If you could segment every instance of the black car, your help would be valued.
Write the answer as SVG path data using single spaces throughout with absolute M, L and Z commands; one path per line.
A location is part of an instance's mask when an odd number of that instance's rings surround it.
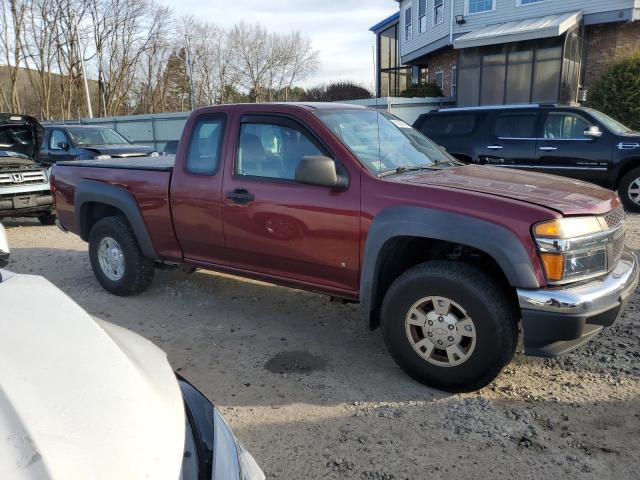
M 152 146 L 134 144 L 114 129 L 101 126 L 77 125 L 46 125 L 44 138 L 39 156 L 39 162 L 51 165 L 61 161 L 120 158 L 159 156 Z
M 582 107 L 547 105 L 519 105 L 512 106 L 455 108 L 442 109 L 421 115 L 414 123 L 414 127 L 444 147 L 450 153 L 464 162 L 533 170 L 561 175 L 592 182 L 617 191 L 628 210 L 640 211 L 640 133 L 633 131 L 615 120 L 596 110 Z

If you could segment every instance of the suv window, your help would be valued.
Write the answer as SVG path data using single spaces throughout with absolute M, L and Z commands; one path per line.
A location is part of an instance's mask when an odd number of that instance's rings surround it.
M 421 127 L 421 131 L 428 136 L 463 135 L 468 135 L 474 130 L 476 122 L 476 116 L 472 114 L 465 114 L 461 115 L 431 115 L 426 117 Z
M 565 112 L 550 112 L 547 117 L 544 130 L 544 139 L 584 139 L 584 131 L 592 124 L 579 114 Z
M 495 127 L 495 136 L 499 138 L 535 138 L 535 131 L 537 114 L 533 113 L 524 113 L 520 114 L 501 114 L 497 117 Z
M 186 162 L 186 170 L 190 173 L 204 175 L 212 175 L 217 172 L 220 161 L 220 155 L 225 123 L 225 117 L 211 117 L 198 120 L 196 123 L 190 140 Z
M 325 154 L 302 131 L 282 125 L 265 123 L 243 123 L 241 127 L 238 157 L 236 164 L 236 174 L 250 176 L 293 180 L 299 163 L 306 156 L 320 156 Z
M 61 130 L 52 130 L 50 137 L 49 146 L 50 150 L 61 150 L 62 148 L 58 146 L 61 143 L 68 143 L 65 133 Z

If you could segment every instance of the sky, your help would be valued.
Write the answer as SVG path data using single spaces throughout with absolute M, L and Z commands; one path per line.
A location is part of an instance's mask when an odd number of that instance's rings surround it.
M 305 87 L 337 80 L 352 80 L 371 90 L 374 90 L 374 72 L 372 48 L 375 44 L 375 35 L 369 31 L 370 27 L 397 11 L 399 5 L 393 0 L 192 0 L 162 0 L 172 7 L 177 15 L 192 15 L 201 20 L 208 20 L 223 26 L 229 27 L 243 20 L 251 23 L 260 22 L 272 31 L 281 32 L 299 31 L 311 39 L 314 49 L 319 52 L 319 69 L 313 76 L 300 84 Z

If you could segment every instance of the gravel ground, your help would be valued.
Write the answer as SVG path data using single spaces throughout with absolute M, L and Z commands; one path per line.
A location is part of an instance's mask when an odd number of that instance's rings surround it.
M 360 306 L 336 304 L 319 295 L 201 271 L 189 276 L 178 272 L 158 272 L 152 288 L 140 296 L 124 299 L 111 296 L 99 287 L 90 269 L 86 245 L 75 236 L 26 220 L 5 222 L 13 249 L 11 271 L 44 275 L 94 315 L 133 330 L 155 342 L 167 352 L 172 365 L 216 403 L 270 478 L 367 479 L 477 478 L 620 479 L 640 478 L 640 347 L 637 333 L 640 328 L 640 294 L 635 294 L 625 316 L 595 340 L 571 354 L 549 360 L 527 358 L 519 354 L 492 385 L 474 394 L 450 395 L 416 384 L 401 372 L 387 354 L 379 331 L 368 332 Z M 640 248 L 640 216 L 629 216 L 628 244 L 637 252 Z

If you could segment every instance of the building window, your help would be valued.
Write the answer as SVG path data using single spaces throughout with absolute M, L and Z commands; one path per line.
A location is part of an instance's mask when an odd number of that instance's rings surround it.
M 411 67 L 402 66 L 400 61 L 399 50 L 399 36 L 401 31 L 400 26 L 396 24 L 382 31 L 378 35 L 378 58 L 379 66 L 378 89 L 377 95 L 380 97 L 393 97 L 397 96 L 409 87 L 411 82 Z
M 568 103 L 577 97 L 580 75 L 580 66 L 581 38 L 579 32 L 570 32 L 565 38 L 557 37 L 532 41 L 515 42 L 482 48 L 469 48 L 460 50 L 458 66 L 458 82 L 460 90 L 457 94 L 458 106 L 530 103 L 546 103 L 551 102 Z
M 455 98 L 457 95 L 457 66 L 453 66 L 452 68 L 451 79 L 451 97 Z
M 405 11 L 405 33 L 404 37 L 405 41 L 410 41 L 412 38 L 412 7 L 408 7 Z
M 419 0 L 419 32 L 422 33 L 426 32 L 427 28 L 426 4 L 426 0 Z
M 486 12 L 494 10 L 494 0 L 467 0 L 467 14 L 473 14 Z
M 439 87 L 442 92 L 443 90 L 444 85 L 443 72 L 441 71 L 437 71 L 435 74 L 434 79 L 434 83 Z
M 434 25 L 438 25 L 442 23 L 443 23 L 444 17 L 444 0 L 434 0 Z
M 517 0 L 517 6 L 529 5 L 532 4 L 544 2 L 549 0 Z

